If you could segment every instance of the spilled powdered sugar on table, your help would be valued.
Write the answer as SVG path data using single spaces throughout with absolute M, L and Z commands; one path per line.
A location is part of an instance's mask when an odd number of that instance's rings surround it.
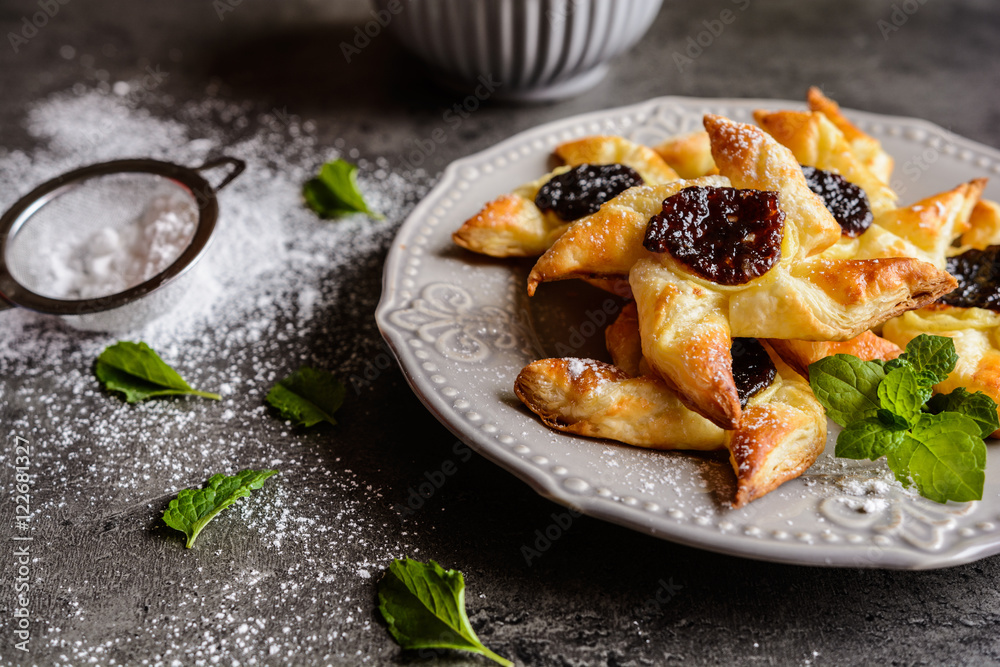
M 358 216 L 324 223 L 302 205 L 301 185 L 323 162 L 341 156 L 338 149 L 317 145 L 311 125 L 292 118 L 251 114 L 249 107 L 214 98 L 172 109 L 170 121 L 142 111 L 111 93 L 80 91 L 52 96 L 27 112 L 27 129 L 39 147 L 32 152 L 0 151 L 0 191 L 4 208 L 42 181 L 85 164 L 126 157 L 151 157 L 193 167 L 220 153 L 247 160 L 247 172 L 220 195 L 220 220 L 198 280 L 179 307 L 142 329 L 114 336 L 75 331 L 56 319 L 17 309 L 0 313 L 0 411 L 7 436 L 30 440 L 35 485 L 63 490 L 41 494 L 33 506 L 32 527 L 56 526 L 33 546 L 47 590 L 57 591 L 69 622 L 36 623 L 33 649 L 69 664 L 114 664 L 116 653 L 134 639 L 163 647 L 142 664 L 259 664 L 294 655 L 363 660 L 354 646 L 337 645 L 338 631 L 308 641 L 287 621 L 299 602 L 323 597 L 323 614 L 380 633 L 371 623 L 370 581 L 395 557 L 422 556 L 397 525 L 372 525 L 359 510 L 367 504 L 387 504 L 381 491 L 338 463 L 336 428 L 303 433 L 286 445 L 292 426 L 269 413 L 262 400 L 273 383 L 305 363 L 325 367 L 346 382 L 383 350 L 372 318 L 377 290 L 356 291 L 357 276 L 376 272 L 399 223 L 429 186 L 425 174 L 392 174 L 384 161 L 342 155 L 360 165 L 360 186 L 373 209 L 385 214 L 385 222 Z M 102 391 L 92 372 L 99 351 L 118 340 L 144 340 L 193 384 L 221 392 L 223 401 L 161 400 L 132 405 Z M 191 552 L 158 518 L 170 498 L 183 488 L 200 486 L 210 475 L 249 467 L 281 470 L 262 489 L 218 517 Z M 95 562 L 108 556 L 117 530 L 127 527 L 153 533 L 136 555 L 154 569 L 143 573 L 102 572 L 89 562 L 47 573 L 43 562 L 69 544 L 91 543 Z M 179 552 L 184 558 L 231 563 L 225 580 L 181 578 L 163 561 Z M 107 596 L 132 594 L 141 590 L 142 623 L 116 618 L 121 608 L 107 605 Z M 103 636 L 80 636 L 72 620 L 109 613 Z M 268 552 L 281 550 L 300 554 L 295 566 L 278 572 L 259 565 L 277 561 Z M 157 592 L 167 587 L 184 591 L 183 602 L 168 607 Z M 321 519 L 302 495 L 321 496 L 330 509 Z M 280 580 L 278 597 L 258 586 L 263 579 Z M 355 397 L 343 412 L 345 422 L 362 402 Z M 118 635 L 119 621 L 139 631 Z

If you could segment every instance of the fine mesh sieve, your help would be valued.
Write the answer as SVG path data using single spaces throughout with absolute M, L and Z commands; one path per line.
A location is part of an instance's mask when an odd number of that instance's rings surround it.
M 182 284 L 189 283 L 191 271 L 208 247 L 218 216 L 217 193 L 244 170 L 245 162 L 224 156 L 194 169 L 151 159 L 119 160 L 81 168 L 44 183 L 20 199 L 0 220 L 0 310 L 14 306 L 59 316 L 77 328 L 108 331 L 133 329 L 166 312 L 183 296 Z M 226 167 L 227 172 L 217 186 L 212 186 L 200 172 Z

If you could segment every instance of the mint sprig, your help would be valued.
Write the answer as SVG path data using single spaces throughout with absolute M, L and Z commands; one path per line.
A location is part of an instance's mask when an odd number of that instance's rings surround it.
M 267 478 L 277 473 L 277 470 L 254 470 L 246 469 L 232 476 L 217 474 L 211 477 L 202 489 L 185 489 L 180 491 L 175 499 L 171 500 L 163 515 L 164 522 L 169 526 L 184 533 L 187 537 L 186 548 L 192 548 L 201 530 L 223 510 L 241 498 L 250 495 L 250 491 L 259 489 Z
M 363 213 L 380 220 L 383 216 L 370 209 L 361 192 L 356 180 L 357 166 L 340 159 L 323 164 L 317 175 L 306 182 L 303 187 L 303 196 L 308 206 L 323 219 L 335 218 L 354 213 Z
M 958 360 L 953 341 L 947 337 L 920 335 L 908 343 L 904 354 L 891 362 L 865 361 L 850 355 L 834 355 L 811 364 L 809 368 L 810 383 L 816 396 L 834 422 L 844 427 L 837 440 L 836 455 L 843 458 L 877 460 L 884 457 L 897 479 L 905 486 L 914 485 L 921 495 L 937 502 L 978 500 L 982 498 L 985 477 L 986 449 L 984 439 L 1000 427 L 996 402 L 983 392 L 971 393 L 962 388 L 932 397 L 932 386 L 943 381 L 954 368 Z
M 394 560 L 378 587 L 379 609 L 394 639 L 405 649 L 453 649 L 480 654 L 501 665 L 512 667 L 514 663 L 498 655 L 483 645 L 470 624 L 465 607 L 465 586 L 463 574 L 455 570 L 445 570 L 433 560 L 425 563 L 408 559 Z
M 995 402 L 987 395 L 981 392 L 970 393 L 964 388 L 960 387 L 948 394 L 939 394 L 932 397 L 927 405 L 928 410 L 935 415 L 944 412 L 960 412 L 971 418 L 980 425 L 981 437 L 985 439 L 998 429 L 998 417 Z
M 810 383 L 814 393 L 826 409 L 829 417 L 842 426 L 846 426 L 849 421 L 875 417 L 880 405 L 878 394 L 878 387 L 886 375 L 881 365 L 871 362 L 867 362 L 850 355 L 837 354 L 820 360 L 810 365 L 809 370 Z
M 143 342 L 136 343 L 122 341 L 105 349 L 97 359 L 94 370 L 97 377 L 107 390 L 120 392 L 125 395 L 126 402 L 134 403 L 154 397 L 178 395 L 192 395 L 217 400 L 222 399 L 219 394 L 193 389 L 178 373 L 161 359 L 156 352 Z
M 299 426 L 310 427 L 321 422 L 326 422 L 333 425 L 338 424 L 333 414 L 342 406 L 346 393 L 346 387 L 330 373 L 324 370 L 304 366 L 279 382 L 271 388 L 265 399 L 271 406 L 278 410 L 282 417 L 292 421 Z
M 897 416 L 901 417 L 907 423 L 914 423 L 919 417 L 923 407 L 932 394 L 932 386 L 924 384 L 922 378 L 918 376 L 912 365 L 905 364 L 891 370 L 883 379 L 879 385 L 877 392 L 881 410 L 886 410 Z

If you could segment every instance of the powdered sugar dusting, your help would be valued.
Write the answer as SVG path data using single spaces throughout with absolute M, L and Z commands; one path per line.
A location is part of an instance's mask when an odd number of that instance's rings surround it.
M 176 121 L 157 117 L 112 94 L 86 90 L 44 99 L 28 111 L 27 128 L 40 146 L 34 153 L 0 150 L 0 205 L 7 206 L 38 183 L 84 164 L 125 157 L 151 157 L 193 167 L 222 152 L 247 161 L 247 172 L 220 193 L 220 223 L 197 280 L 179 307 L 141 329 L 117 336 L 78 332 L 57 319 L 17 309 L 0 313 L 0 404 L 6 433 L 30 440 L 37 483 L 65 489 L 34 500 L 33 525 L 50 527 L 43 537 L 37 528 L 37 554 L 53 554 L 70 544 L 93 543 L 96 562 L 121 546 L 159 549 L 156 572 L 120 576 L 85 562 L 44 573 L 46 589 L 65 596 L 66 620 L 47 627 L 32 648 L 65 664 L 112 664 L 131 641 L 163 647 L 143 664 L 263 664 L 311 657 L 317 662 L 363 662 L 369 658 L 337 643 L 337 634 L 305 637 L 303 626 L 286 624 L 291 616 L 316 613 L 338 619 L 330 628 L 351 624 L 368 631 L 371 621 L 370 583 L 393 557 L 418 554 L 406 532 L 373 517 L 370 507 L 384 504 L 381 491 L 345 468 L 336 455 L 336 428 L 293 438 L 292 427 L 269 414 L 262 401 L 271 384 L 304 363 L 322 366 L 346 381 L 380 350 L 373 320 L 377 289 L 356 290 L 358 275 L 375 275 L 399 223 L 428 188 L 426 175 L 393 173 L 383 159 L 359 160 L 359 183 L 371 207 L 386 216 L 383 222 L 356 215 L 336 222 L 322 222 L 301 204 L 301 185 L 324 161 L 338 157 L 339 151 L 317 145 L 312 125 L 293 118 L 253 113 L 248 106 L 214 98 L 173 108 Z M 91 371 L 96 354 L 118 339 L 146 341 L 194 386 L 223 394 L 222 402 L 180 399 L 129 405 L 102 392 Z M 219 516 L 190 552 L 158 519 L 168 500 L 181 488 L 200 485 L 214 472 L 232 473 L 246 467 L 279 469 L 263 488 Z M 128 624 L 137 635 L 81 636 L 74 620 L 105 613 L 103 599 L 110 595 L 136 597 L 146 622 Z M 189 574 L 199 558 L 229 565 L 225 577 Z M 223 117 L 249 120 L 237 140 L 216 128 Z M 296 566 L 275 572 L 268 552 L 298 553 Z M 170 587 L 176 594 L 157 599 L 150 592 Z M 363 598 L 349 593 L 365 585 Z
M 886 510 L 889 504 L 886 496 L 892 487 L 887 479 L 875 478 L 858 478 L 846 477 L 838 480 L 838 485 L 845 495 L 840 497 L 841 501 L 851 509 L 868 514 L 878 514 Z
M 573 379 L 579 378 L 589 366 L 586 360 L 578 358 L 570 358 L 568 361 L 568 365 L 567 369 Z

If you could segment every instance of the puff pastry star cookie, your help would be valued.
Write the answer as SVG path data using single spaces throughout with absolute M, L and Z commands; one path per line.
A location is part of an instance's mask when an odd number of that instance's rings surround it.
M 676 394 L 658 376 L 651 374 L 636 375 L 647 365 L 635 356 L 641 357 L 638 323 L 634 305 L 629 305 L 606 333 L 615 365 L 592 360 L 570 359 L 545 359 L 534 362 L 520 372 L 514 388 L 521 401 L 553 429 L 585 436 L 605 438 L 645 448 L 669 450 L 678 449 L 707 451 L 726 448 L 737 479 L 737 491 L 732 503 L 737 508 L 763 495 L 807 469 L 823 450 L 826 439 L 826 417 L 806 382 L 766 346 L 761 347 L 771 365 L 773 376 L 748 398 L 744 419 L 739 429 L 727 432 L 685 407 Z M 632 374 L 617 365 L 632 366 Z
M 943 268 L 952 249 L 954 239 L 970 230 L 972 216 L 977 207 L 987 179 L 975 179 L 945 192 L 928 197 L 908 206 L 890 210 L 876 216 L 871 228 L 854 240 L 856 244 L 852 257 L 861 259 L 887 257 L 915 257 L 932 263 L 939 268 Z
M 963 233 L 960 239 L 961 250 L 974 249 L 984 249 L 989 246 L 1000 244 L 1000 204 L 990 200 L 980 199 L 972 209 L 968 223 L 968 228 Z
M 689 407 L 724 429 L 738 428 L 742 412 L 732 371 L 731 341 L 737 337 L 846 341 L 900 313 L 925 305 L 955 286 L 953 278 L 928 263 L 909 258 L 842 260 L 814 256 L 833 245 L 841 237 L 841 229 L 818 196 L 809 189 L 799 164 L 790 151 L 760 129 L 708 114 L 704 121 L 721 176 L 628 190 L 603 206 L 597 213 L 575 222 L 537 262 L 529 277 L 529 295 L 541 282 L 574 277 L 606 277 L 628 275 L 638 309 L 643 353 L 647 362 Z M 683 229 L 675 237 L 681 241 L 668 252 L 654 252 L 645 245 L 651 219 L 666 212 L 673 196 L 692 187 L 710 190 L 726 180 L 740 192 L 748 190 L 776 193 L 781 222 L 739 231 L 745 236 L 713 246 L 684 225 L 685 220 L 700 220 L 701 215 L 672 217 Z M 755 270 L 736 280 L 719 280 L 707 273 L 706 257 L 721 256 L 719 268 L 737 272 L 749 265 Z M 780 253 L 769 245 L 778 229 Z M 689 259 L 682 262 L 675 256 L 683 251 Z M 723 218 L 709 224 L 726 226 Z
M 572 358 L 551 358 L 532 362 L 519 373 L 515 385 L 515 393 L 548 427 L 565 432 L 592 437 L 605 438 L 644 448 L 664 450 L 680 449 L 702 451 L 718 450 L 724 447 L 725 431 L 698 414 L 686 408 L 674 392 L 658 377 L 649 375 L 634 377 L 613 365 L 595 360 Z
M 882 149 L 880 142 L 862 131 L 849 121 L 842 113 L 838 104 L 824 95 L 819 88 L 811 87 L 808 92 L 807 99 L 810 110 L 821 113 L 839 129 L 848 143 L 852 152 L 871 173 L 882 182 L 887 184 L 890 180 L 894 164 L 893 158 Z
M 718 169 L 715 165 L 711 150 L 711 144 L 707 132 L 701 131 L 694 132 L 669 138 L 653 148 L 682 178 L 689 179 L 718 174 Z
M 973 249 L 949 259 L 947 269 L 959 279 L 959 287 L 939 302 L 888 321 L 883 328 L 883 336 L 897 345 L 904 346 L 920 333 L 951 337 L 959 358 L 955 368 L 944 381 L 934 386 L 935 392 L 946 393 L 963 386 L 970 392 L 982 391 L 1000 404 L 1000 278 L 1000 246 L 995 245 L 982 250 Z M 999 430 L 994 436 L 1000 436 Z
M 542 209 L 536 203 L 540 192 L 551 182 L 571 181 L 566 186 L 572 188 L 575 175 L 574 169 L 587 165 L 622 165 L 638 176 L 633 184 L 657 184 L 676 180 L 678 176 L 659 155 L 649 148 L 616 136 L 593 136 L 558 145 L 553 154 L 564 164 L 548 174 L 488 203 L 474 216 L 466 221 L 451 237 L 456 244 L 471 251 L 496 257 L 535 257 L 543 253 L 575 218 L 566 219 L 557 209 Z
M 958 358 L 956 366 L 945 381 L 934 386 L 936 393 L 947 393 L 964 386 L 969 392 L 982 391 L 1000 404 L 1000 313 L 980 308 L 962 308 L 935 305 L 927 308 L 909 312 L 886 323 L 883 329 L 883 336 L 898 345 L 903 346 L 921 333 L 948 337 L 953 340 Z M 1000 430 L 991 435 L 995 438 L 1000 437 Z
M 847 350 L 837 344 L 802 341 L 775 341 L 775 347 L 784 358 L 800 370 L 819 359 L 837 353 L 846 353 L 866 359 L 891 359 L 913 338 L 922 333 L 952 337 L 960 360 L 949 378 L 935 387 L 936 391 L 948 392 L 958 387 L 966 387 L 971 391 L 982 391 L 1000 401 L 1000 314 L 988 308 L 965 307 L 975 302 L 966 299 L 969 293 L 982 295 L 992 289 L 988 278 L 999 274 L 993 269 L 993 253 L 975 253 L 986 248 L 1000 222 L 1000 207 L 980 198 L 986 179 L 975 179 L 949 191 L 929 197 L 909 206 L 890 211 L 878 217 L 873 225 L 858 238 L 840 243 L 857 257 L 883 257 L 904 256 L 921 257 L 959 277 L 959 288 L 936 303 L 904 314 L 885 323 L 880 338 L 869 332 L 851 341 Z M 987 276 L 986 284 L 970 287 L 969 276 Z M 956 249 L 951 241 L 960 235 L 964 246 Z
M 872 211 L 876 216 L 896 207 L 896 195 L 885 181 L 877 176 L 855 152 L 842 130 L 822 112 L 779 111 L 775 112 L 757 111 L 754 115 L 758 124 L 778 141 L 792 151 L 797 161 L 803 165 L 837 173 L 864 190 L 869 200 Z
M 855 259 L 865 259 L 895 257 L 915 257 L 933 264 L 940 269 L 945 269 L 948 255 L 953 251 L 952 239 L 970 230 L 974 213 L 981 202 L 979 198 L 985 184 L 985 179 L 976 179 L 946 192 L 929 197 L 909 206 L 889 211 L 876 218 L 874 223 L 857 238 L 844 237 L 834 246 L 822 254 L 827 257 L 849 257 Z M 805 373 L 809 364 L 832 354 L 850 354 L 866 360 L 891 359 L 902 352 L 898 346 L 877 336 L 871 332 L 866 332 L 855 338 L 844 342 L 786 341 L 771 340 L 773 346 L 794 368 Z

